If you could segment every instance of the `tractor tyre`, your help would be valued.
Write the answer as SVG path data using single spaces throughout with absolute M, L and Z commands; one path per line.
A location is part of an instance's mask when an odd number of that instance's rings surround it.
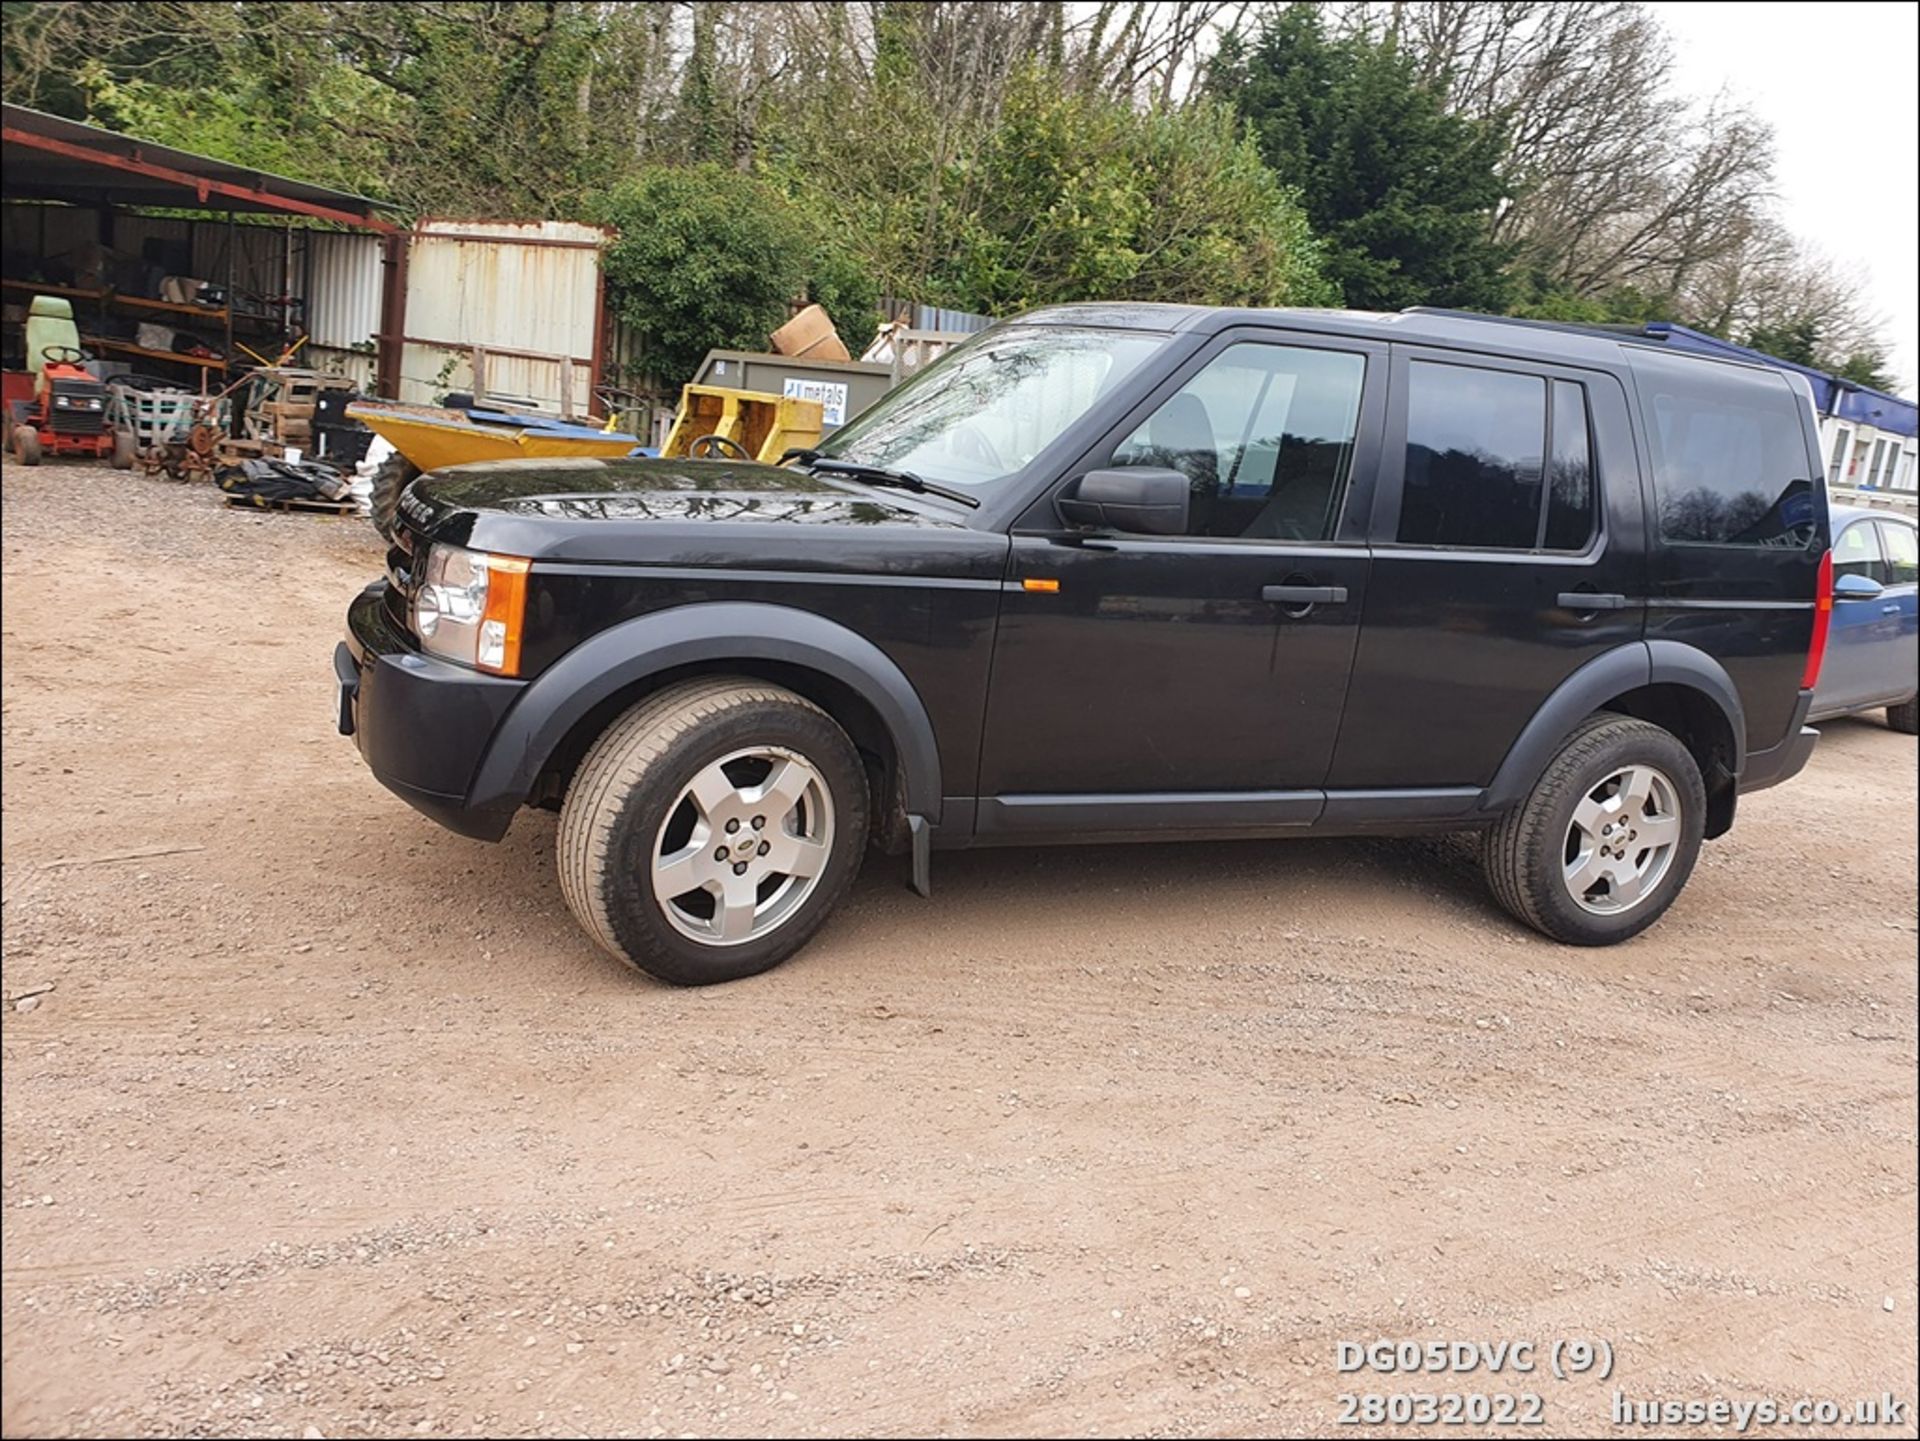
M 370 514 L 373 524 L 382 537 L 391 543 L 396 538 L 398 501 L 406 486 L 421 473 L 397 450 L 380 463 L 371 476 Z

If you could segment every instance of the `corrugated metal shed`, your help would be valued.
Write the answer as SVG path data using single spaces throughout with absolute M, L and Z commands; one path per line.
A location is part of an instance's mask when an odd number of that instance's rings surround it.
M 0 208 L 0 246 L 9 254 L 62 256 L 97 239 L 98 217 L 93 210 L 10 201 Z
M 291 214 L 380 231 L 397 229 L 383 213 L 397 209 L 390 203 L 284 177 L 8 103 L 0 106 L 0 132 L 8 147 L 4 189 L 9 198 L 32 198 L 88 206 L 104 201 L 119 206 L 185 206 L 221 210 Z
M 163 242 L 173 270 L 224 287 L 230 282 L 239 293 L 270 298 L 289 294 L 306 298 L 309 339 L 299 363 L 353 378 L 364 390 L 373 387 L 383 292 L 382 237 L 361 232 L 316 230 L 300 226 L 249 224 L 121 211 L 112 213 L 109 226 L 100 209 L 54 204 L 8 201 L 0 211 L 0 242 L 9 256 L 35 257 L 56 262 L 75 259 L 97 248 L 104 228 L 109 230 L 115 254 L 141 257 L 149 241 Z M 151 314 L 145 319 L 198 331 L 209 339 L 223 327 L 218 316 L 197 324 L 192 318 Z M 82 300 L 83 319 L 98 314 L 97 306 Z M 250 342 L 257 351 L 269 343 L 255 336 Z
M 991 317 L 974 313 L 916 304 L 913 313 L 912 329 L 954 333 L 976 333 L 990 327 L 994 322 Z
M 411 237 L 408 265 L 405 337 L 397 399 L 430 402 L 448 390 L 481 390 L 495 398 L 557 413 L 587 414 L 601 339 L 601 253 L 610 235 L 599 227 L 564 221 L 423 220 Z
M 382 241 L 378 237 L 348 232 L 308 232 L 305 289 L 309 300 L 306 320 L 311 339 L 305 364 L 351 377 L 364 392 L 373 390 L 376 364 L 376 336 L 380 329 L 383 292 Z

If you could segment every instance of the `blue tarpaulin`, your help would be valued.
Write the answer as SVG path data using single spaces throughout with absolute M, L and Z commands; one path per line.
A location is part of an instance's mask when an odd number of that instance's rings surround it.
M 1762 363 L 1805 376 L 1812 386 L 1817 410 L 1822 416 L 1835 415 L 1849 422 L 1904 436 L 1920 434 L 1920 408 L 1915 402 L 1846 381 L 1823 371 L 1783 360 L 1671 322 L 1650 322 L 1643 333 L 1678 350 L 1737 358 Z

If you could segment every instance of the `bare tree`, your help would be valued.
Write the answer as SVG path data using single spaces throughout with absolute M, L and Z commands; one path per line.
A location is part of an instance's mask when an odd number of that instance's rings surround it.
M 1778 221 L 1768 220 L 1757 225 L 1745 245 L 1705 266 L 1693 278 L 1682 300 L 1699 325 L 1744 342 L 1761 330 L 1800 330 L 1815 347 L 1821 363 L 1838 364 L 1851 354 L 1879 349 L 1884 318 L 1874 313 L 1866 300 L 1865 278 L 1800 243 Z
M 1428 82 L 1444 88 L 1454 109 L 1501 125 L 1507 138 L 1507 172 L 1514 198 L 1494 218 L 1495 238 L 1519 242 L 1524 263 L 1551 284 L 1579 295 L 1597 295 L 1624 285 L 1664 294 L 1684 289 L 1703 266 L 1739 251 L 1766 209 L 1772 162 L 1770 133 L 1751 116 L 1719 100 L 1696 112 L 1670 95 L 1670 42 L 1647 10 L 1625 0 L 1469 0 L 1465 3 L 1415 2 L 1352 4 L 1341 13 L 1347 27 L 1399 45 L 1415 56 Z

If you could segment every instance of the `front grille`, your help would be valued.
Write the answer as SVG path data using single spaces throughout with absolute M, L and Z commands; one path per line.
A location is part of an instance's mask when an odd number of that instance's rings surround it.
M 104 390 L 94 382 L 70 380 L 52 380 L 50 387 L 48 410 L 51 427 L 57 436 L 99 436 L 106 430 Z
M 410 633 L 410 605 L 417 582 L 416 576 L 417 556 L 423 559 L 425 547 L 419 544 L 402 519 L 396 528 L 397 542 L 388 550 L 386 558 L 386 605 L 389 616 L 403 632 Z
M 56 407 L 51 411 L 51 426 L 56 435 L 85 436 L 98 436 L 106 431 L 104 412 L 60 409 Z

